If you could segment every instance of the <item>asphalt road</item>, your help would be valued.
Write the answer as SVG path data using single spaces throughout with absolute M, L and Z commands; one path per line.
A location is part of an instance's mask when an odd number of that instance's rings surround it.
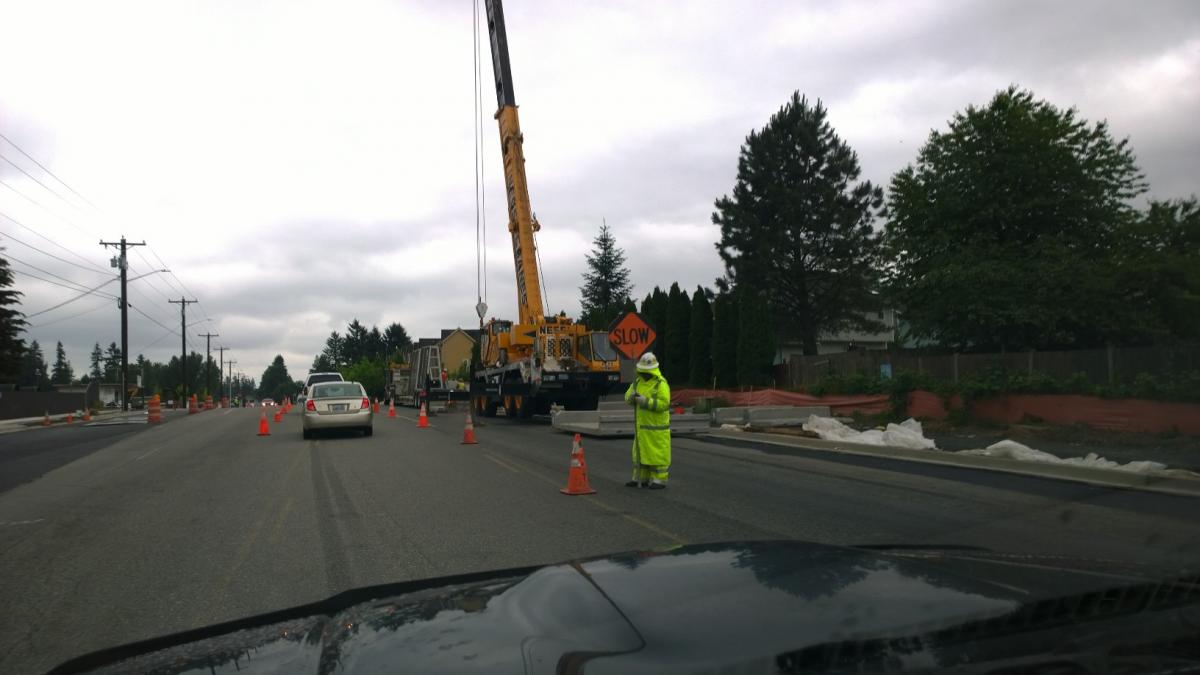
M 848 461 L 820 453 L 765 451 L 692 439 L 675 440 L 671 488 L 656 492 L 628 488 L 629 440 L 584 440 L 591 481 L 599 494 L 583 497 L 562 496 L 572 440 L 545 427 L 494 420 L 477 428 L 480 445 L 461 446 L 461 416 L 438 416 L 431 429 L 417 430 L 412 410 L 393 420 L 377 415 L 374 438 L 345 435 L 304 442 L 295 410 L 266 437 L 257 437 L 257 410 L 212 411 L 126 432 L 101 427 L 76 429 L 78 457 L 0 495 L 0 595 L 6 606 L 0 636 L 0 673 L 39 672 L 85 651 L 312 601 L 355 586 L 546 562 L 633 549 L 656 549 L 684 543 L 785 538 L 840 544 L 969 544 L 1018 554 L 1032 552 L 1182 565 L 1200 561 L 1200 533 L 1195 526 L 1196 500 L 1148 493 L 1114 490 L 1015 475 L 870 459 Z M 38 443 L 39 452 L 55 452 L 47 429 L 0 436 L 0 457 Z

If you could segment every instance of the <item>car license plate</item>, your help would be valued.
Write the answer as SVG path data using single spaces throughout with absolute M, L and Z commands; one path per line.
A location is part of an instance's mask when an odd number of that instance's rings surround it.
M 330 407 L 333 412 L 345 412 L 348 408 L 348 404 L 332 404 Z

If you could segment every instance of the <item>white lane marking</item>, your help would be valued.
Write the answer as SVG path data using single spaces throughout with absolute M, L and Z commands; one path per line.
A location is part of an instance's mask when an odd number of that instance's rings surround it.
M 145 458 L 161 449 L 162 446 L 159 446 L 150 451 L 147 452 L 142 455 L 135 458 L 135 461 L 137 461 Z
M 32 524 L 44 521 L 44 518 L 38 518 L 36 519 L 20 521 L 14 521 L 0 522 L 0 526 L 10 526 L 25 525 Z

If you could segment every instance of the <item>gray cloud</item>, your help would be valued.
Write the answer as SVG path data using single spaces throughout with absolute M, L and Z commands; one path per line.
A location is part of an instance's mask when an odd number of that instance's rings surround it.
M 31 5 L 2 21 L 19 29 L 0 45 L 0 60 L 13 64 L 32 48 L 88 55 L 88 63 L 75 70 L 53 61 L 0 72 L 0 128 L 103 207 L 103 213 L 61 205 L 3 164 L 0 175 L 77 222 L 73 228 L 0 188 L 0 208 L 16 210 L 40 231 L 107 268 L 107 256 L 92 241 L 120 233 L 148 240 L 203 302 L 188 318 L 213 320 L 189 329 L 189 338 L 212 329 L 253 378 L 280 352 L 298 377 L 329 334 L 353 319 L 381 326 L 400 320 L 416 338 L 444 327 L 474 325 L 476 299 L 470 81 L 469 5 L 429 2 L 359 6 L 345 15 L 287 5 L 209 5 L 186 16 L 170 3 L 77 7 L 87 31 L 57 24 L 57 15 Z M 603 218 L 628 253 L 638 298 L 658 284 L 707 285 L 721 272 L 709 219 L 714 199 L 731 190 L 740 143 L 796 90 L 826 102 L 836 130 L 859 152 L 865 178 L 885 186 L 927 138 L 967 105 L 985 103 L 995 91 L 1014 83 L 1092 120 L 1108 119 L 1116 136 L 1128 136 L 1157 198 L 1194 194 L 1200 169 L 1200 131 L 1192 121 L 1200 107 L 1200 5 L 1193 2 L 1006 2 L 650 3 L 631 1 L 599 4 L 515 2 L 506 6 L 533 204 L 544 227 L 539 239 L 551 311 L 576 312 L 583 256 Z M 516 314 L 495 123 L 485 118 L 483 152 L 488 189 L 489 302 L 496 317 Z M 110 301 L 92 313 L 29 331 L 51 356 L 54 340 L 64 340 L 77 372 L 84 370 L 92 343 L 119 340 L 117 312 Z M 131 302 L 174 331 L 179 311 L 165 300 L 183 292 L 170 278 L 139 281 Z M 132 313 L 130 346 L 159 361 L 178 353 L 178 337 Z M 64 300 L 70 291 L 19 278 L 30 312 Z M 162 33 L 149 36 L 124 20 L 141 12 L 162 23 Z M 42 258 L 45 268 L 85 283 L 95 276 Z M 101 305 L 89 298 L 68 307 L 76 312 Z M 485 110 L 495 101 L 485 80 Z

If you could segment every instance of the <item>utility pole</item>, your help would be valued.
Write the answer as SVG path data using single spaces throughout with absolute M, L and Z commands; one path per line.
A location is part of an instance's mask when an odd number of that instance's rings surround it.
M 227 348 L 223 346 L 216 348 L 219 352 L 218 381 L 224 373 L 224 365 L 223 355 Z M 219 388 L 222 396 L 224 392 L 224 386 L 220 384 Z M 222 398 L 218 395 L 218 399 Z
M 206 340 L 205 380 L 205 390 L 206 396 L 211 396 L 211 337 L 219 336 L 219 334 L 206 333 L 202 335 Z
M 167 300 L 172 304 L 179 304 L 181 311 L 181 374 L 182 392 L 181 401 L 186 405 L 188 392 L 186 360 L 187 359 L 186 340 L 186 332 L 187 328 L 186 319 L 186 305 L 198 302 L 197 300 L 187 300 L 184 296 L 179 300 Z
M 233 365 L 237 363 L 237 361 L 232 359 L 228 362 L 229 380 L 229 397 L 230 405 L 232 408 L 234 399 L 233 394 L 233 388 L 232 371 Z
M 111 266 L 119 268 L 121 293 L 118 303 L 121 311 L 121 398 L 123 411 L 128 412 L 129 408 L 127 379 L 128 381 L 128 356 L 127 273 L 128 265 L 126 255 L 126 249 L 130 247 L 145 246 L 145 242 L 136 243 L 128 242 L 124 236 L 117 242 L 110 242 L 100 241 L 100 245 L 106 248 L 110 246 L 119 248 L 120 254 L 112 259 Z

